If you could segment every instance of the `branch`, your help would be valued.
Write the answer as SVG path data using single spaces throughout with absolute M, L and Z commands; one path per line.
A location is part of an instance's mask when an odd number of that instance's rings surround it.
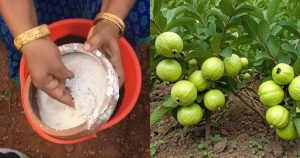
M 240 99 L 243 103 L 249 107 L 259 115 L 263 123 L 268 127 L 266 122 L 265 121 L 265 117 L 263 113 L 261 113 L 261 111 L 254 107 L 250 104 L 239 94 L 234 91 L 233 90 L 233 94 Z
M 210 126 L 211 116 L 211 112 L 207 110 L 205 114 L 205 140 L 208 140 L 210 136 Z
M 151 20 L 151 21 L 160 33 L 163 33 L 162 29 L 158 26 L 154 20 Z

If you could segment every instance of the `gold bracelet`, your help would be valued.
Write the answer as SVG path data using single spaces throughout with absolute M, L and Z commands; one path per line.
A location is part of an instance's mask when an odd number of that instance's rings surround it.
M 124 24 L 123 20 L 116 16 L 112 14 L 108 13 L 98 13 L 94 21 L 94 25 L 95 24 L 100 20 L 105 19 L 110 21 L 117 25 L 119 27 L 121 35 L 123 35 L 123 34 L 125 30 L 125 22 Z
M 42 37 L 44 37 L 50 34 L 50 32 L 47 25 L 45 24 L 38 26 L 30 29 L 16 37 L 14 40 L 14 44 L 17 49 L 20 50 L 23 46 L 31 41 L 33 41 Z

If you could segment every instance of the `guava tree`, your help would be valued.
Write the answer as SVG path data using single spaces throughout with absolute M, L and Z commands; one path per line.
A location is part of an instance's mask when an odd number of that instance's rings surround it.
M 157 107 L 151 115 L 151 125 L 155 124 L 162 115 L 175 114 L 175 119 L 185 126 L 184 122 L 197 122 L 204 115 L 206 127 L 206 138 L 209 134 L 210 116 L 215 111 L 231 105 L 228 101 L 228 96 L 235 96 L 257 113 L 264 122 L 272 125 L 276 120 L 272 119 L 274 112 L 269 112 L 266 119 L 264 113 L 261 109 L 262 104 L 265 109 L 269 111 L 271 107 L 278 105 L 284 108 L 283 113 L 289 113 L 281 115 L 289 120 L 285 120 L 284 126 L 289 128 L 276 128 L 276 133 L 282 138 L 283 133 L 293 130 L 292 134 L 300 135 L 300 94 L 298 95 L 298 78 L 300 67 L 300 48 L 299 44 L 300 36 L 299 28 L 300 24 L 300 3 L 294 0 L 177 0 L 151 0 L 151 80 L 152 86 L 159 81 L 166 85 L 171 83 L 172 91 L 167 93 L 165 101 L 161 106 Z M 195 96 L 193 88 L 186 92 L 184 87 L 189 87 L 188 84 L 180 84 L 184 86 L 176 86 L 182 79 L 186 83 L 193 82 L 197 91 L 196 97 L 190 98 L 189 106 L 180 104 L 180 96 L 185 96 L 185 92 L 191 96 Z M 179 120 L 178 116 L 182 117 L 196 110 L 198 117 Z M 275 105 L 265 104 L 264 100 L 279 100 Z M 277 94 L 265 95 L 271 87 Z M 256 80 L 261 84 L 259 91 L 255 84 Z M 269 85 L 262 87 L 264 82 L 269 80 Z M 200 110 L 192 104 L 200 105 Z M 178 90 L 172 95 L 173 88 Z M 282 108 L 275 109 L 282 113 Z M 293 71 L 293 77 L 288 73 Z M 220 65 L 224 66 L 223 73 Z M 180 37 L 181 41 L 177 39 L 176 35 Z M 171 72 L 180 72 L 175 75 Z M 223 104 L 223 95 L 225 99 Z M 173 75 L 172 79 L 168 78 Z M 278 64 L 288 65 L 283 66 Z

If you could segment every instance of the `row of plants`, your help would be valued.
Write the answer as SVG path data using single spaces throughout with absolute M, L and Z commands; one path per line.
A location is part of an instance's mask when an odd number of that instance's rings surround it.
M 206 138 L 209 138 L 211 117 L 213 112 L 226 109 L 231 104 L 227 101 L 229 96 L 234 96 L 257 113 L 260 118 L 269 126 L 275 129 L 278 136 L 286 140 L 293 140 L 300 136 L 300 78 L 299 74 L 300 68 L 300 48 L 299 44 L 300 36 L 299 27 L 300 5 L 297 1 L 289 0 L 182 0 L 175 1 L 156 0 L 151 0 L 151 86 L 160 82 L 165 86 L 172 86 L 171 91 L 166 93 L 165 101 L 152 112 L 150 119 L 152 126 L 164 115 L 171 116 L 184 126 L 198 125 L 204 119 Z M 259 87 L 254 85 L 255 81 L 261 83 Z

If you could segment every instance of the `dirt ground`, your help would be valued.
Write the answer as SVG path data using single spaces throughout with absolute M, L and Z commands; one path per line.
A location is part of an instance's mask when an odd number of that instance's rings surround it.
M 20 101 L 20 89 L 10 82 L 7 70 L 7 58 L 3 48 L 0 45 L 0 96 L 7 92 L 5 96 L 0 98 L 0 147 L 5 147 L 17 149 L 27 154 L 33 158 L 65 158 L 69 157 L 74 158 L 97 158 L 101 157 L 108 158 L 140 158 L 149 157 L 149 91 L 148 86 L 144 86 L 138 102 L 133 111 L 129 114 L 127 118 L 115 126 L 101 133 L 99 133 L 97 138 L 79 144 L 71 145 L 58 145 L 45 140 L 34 132 L 28 124 L 22 109 Z M 142 64 L 143 69 L 149 67 L 148 63 L 144 61 L 149 61 L 149 46 L 144 46 L 136 50 Z M 149 71 L 143 71 L 143 84 L 148 85 L 149 78 L 147 78 Z
M 158 122 L 154 127 L 151 127 L 151 142 L 152 146 L 151 151 L 157 151 L 152 157 L 159 158 L 198 158 L 206 156 L 206 157 L 223 158 L 293 158 L 300 157 L 300 140 L 286 142 L 278 138 L 273 130 L 264 126 L 261 119 L 249 108 L 245 106 L 236 98 L 231 97 L 232 102 L 231 102 L 222 115 L 218 112 L 213 115 L 211 127 L 211 138 L 205 142 L 204 137 L 204 125 L 202 120 L 202 125 L 191 127 L 183 127 L 172 117 L 165 117 Z M 150 95 L 150 107 L 151 111 L 163 102 L 164 96 L 163 86 L 157 83 Z M 170 87 L 167 87 L 165 91 L 170 91 Z M 219 121 L 213 121 L 219 118 Z

